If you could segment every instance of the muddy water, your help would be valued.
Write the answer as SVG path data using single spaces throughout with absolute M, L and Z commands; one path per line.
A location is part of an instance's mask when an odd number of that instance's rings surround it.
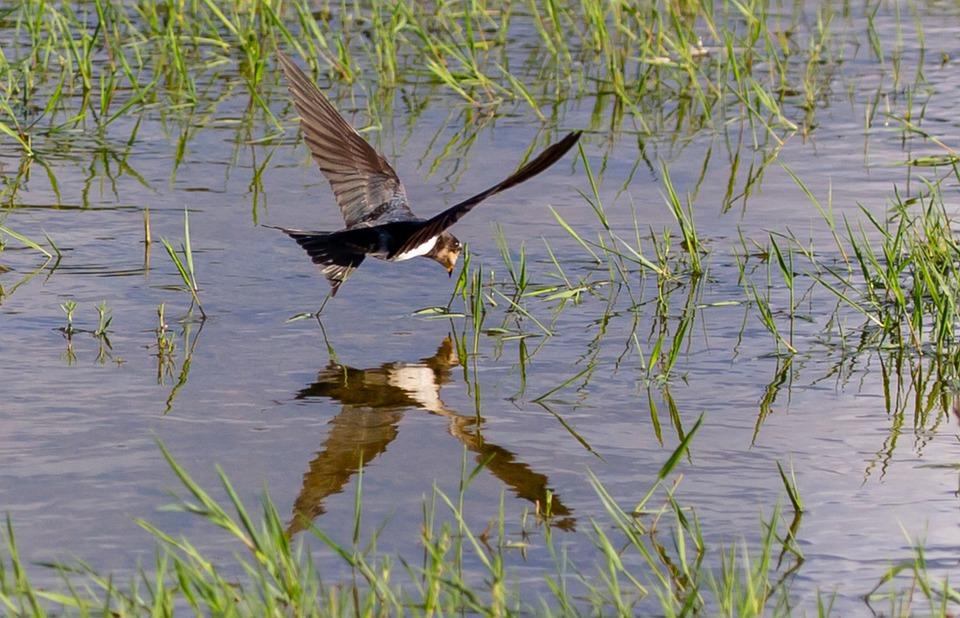
M 471 320 L 420 316 L 417 309 L 448 304 L 455 283 L 435 263 L 420 259 L 393 265 L 368 260 L 323 311 L 322 328 L 313 320 L 284 322 L 322 302 L 327 286 L 299 248 L 281 233 L 260 224 L 329 229 L 339 226 L 330 191 L 298 141 L 250 146 L 242 124 L 246 100 L 229 96 L 215 111 L 216 121 L 196 130 L 179 165 L 174 163 L 178 134 L 148 109 L 137 141 L 122 165 L 82 142 L 47 158 L 59 182 L 61 205 L 38 168 L 6 210 L 5 225 L 36 238 L 55 238 L 64 258 L 53 272 L 14 242 L 0 255 L 0 284 L 11 293 L 0 302 L 0 487 L 23 553 L 31 561 L 81 557 L 101 569 L 123 569 L 150 555 L 152 540 L 134 522 L 143 517 L 216 553 L 235 549 L 196 517 L 158 511 L 176 484 L 155 443 L 160 440 L 206 488 L 217 485 L 214 466 L 220 464 L 247 500 L 259 496 L 265 486 L 295 532 L 309 520 L 336 538 L 349 539 L 358 468 L 363 465 L 363 522 L 370 531 L 386 522 L 378 544 L 385 553 L 414 551 L 421 526 L 423 501 L 435 486 L 455 494 L 464 462 L 489 461 L 466 495 L 469 518 L 478 531 L 493 517 L 504 494 L 509 535 L 531 544 L 512 555 L 523 582 L 545 593 L 542 570 L 551 568 L 543 546 L 544 525 L 553 526 L 555 537 L 586 570 L 593 564 L 592 542 L 585 532 L 604 513 L 586 476 L 591 469 L 617 499 L 629 506 L 641 497 L 654 481 L 657 469 L 701 414 L 705 422 L 692 444 L 677 494 L 682 503 L 696 508 L 708 543 L 728 545 L 760 538 L 760 519 L 786 500 L 776 461 L 793 464 L 807 510 L 796 537 L 805 556 L 793 593 L 805 604 L 819 591 L 837 592 L 841 612 L 863 610 L 860 598 L 894 561 L 912 557 L 900 527 L 924 537 L 931 566 L 947 575 L 959 540 L 956 424 L 936 407 L 925 421 L 916 423 L 907 365 L 898 370 L 907 383 L 892 405 L 884 393 L 896 367 L 872 352 L 852 353 L 828 328 L 837 300 L 822 288 L 813 290 L 798 311 L 793 340 L 799 353 L 783 356 L 747 301 L 736 257 L 740 237 L 766 243 L 769 233 L 791 232 L 839 260 L 827 227 L 789 175 L 774 160 L 749 187 L 749 198 L 723 200 L 735 158 L 740 157 L 734 195 L 746 190 L 750 162 L 758 168 L 774 152 L 826 203 L 829 187 L 837 216 L 862 221 L 858 205 L 883 214 L 896 185 L 905 196 L 917 187 L 920 173 L 902 162 L 937 149 L 917 138 L 904 138 L 896 123 L 863 121 L 872 101 L 897 114 L 905 108 L 901 87 L 894 84 L 890 67 L 853 48 L 816 115 L 816 129 L 779 145 L 737 118 L 709 130 L 658 133 L 641 139 L 624 123 L 610 135 L 609 124 L 592 122 L 593 100 L 567 102 L 556 120 L 556 133 L 540 135 L 521 106 L 479 128 L 470 147 L 441 151 L 471 120 L 451 111 L 462 103 L 438 87 L 425 93 L 429 106 L 413 121 L 395 104 L 381 131 L 366 133 L 387 155 L 405 181 L 415 212 L 428 215 L 499 180 L 531 147 L 539 148 L 568 129 L 593 127 L 583 142 L 614 230 L 632 236 L 635 212 L 644 232 L 677 229 L 661 195 L 658 159 L 665 161 L 681 195 L 696 192 L 694 218 L 710 252 L 706 277 L 680 278 L 664 300 L 674 330 L 686 306 L 696 313 L 667 386 L 647 381 L 644 368 L 655 340 L 656 287 L 637 270 L 629 286 L 605 283 L 610 278 L 553 218 L 549 206 L 585 237 L 596 238 L 601 223 L 577 191 L 590 192 L 582 162 L 571 155 L 537 178 L 486 203 L 456 226 L 475 264 L 500 282 L 507 279 L 493 225 L 499 224 L 515 257 L 522 242 L 533 284 L 550 283 L 554 272 L 546 240 L 569 277 L 595 283 L 579 304 L 528 300 L 526 307 L 553 334 L 548 338 L 530 318 L 515 321 L 502 300 L 487 316 L 475 355 Z M 924 11 L 926 126 L 950 143 L 958 81 L 953 63 L 940 64 L 941 50 L 950 53 L 956 14 Z M 188 312 L 189 296 L 177 288 L 178 275 L 158 243 L 145 249 L 142 209 L 149 208 L 154 236 L 179 241 L 186 206 L 207 320 Z M 157 356 L 157 305 L 164 303 L 174 354 Z M 113 315 L 108 346 L 90 333 L 96 326 L 96 305 L 105 300 Z M 914 76 L 920 56 L 915 36 L 904 35 L 903 74 Z M 553 515 L 548 523 L 521 515 L 553 495 Z M 4 174 L 16 174 L 20 153 L 7 143 L 0 152 Z M 68 341 L 60 303 L 76 301 L 75 334 Z M 273 99 L 276 112 L 292 120 L 279 85 Z M 882 37 L 893 37 L 893 16 L 880 12 Z M 765 281 L 766 265 L 747 260 L 754 281 Z M 335 558 L 318 550 L 323 569 L 342 568 Z M 866 26 L 861 17 L 842 22 L 858 36 Z M 849 312 L 839 314 L 853 331 L 863 325 Z M 261 187 L 251 186 L 251 177 L 267 161 Z M 779 276 L 773 279 L 773 298 L 786 298 Z M 585 372 L 539 404 L 533 400 Z M 339 101 L 348 110 L 364 100 Z

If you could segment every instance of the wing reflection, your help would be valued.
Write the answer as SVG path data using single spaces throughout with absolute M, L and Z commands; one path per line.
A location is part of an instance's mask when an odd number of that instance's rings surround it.
M 450 336 L 442 341 L 435 355 L 415 363 L 393 362 L 369 369 L 356 369 L 333 362 L 319 373 L 315 382 L 298 393 L 296 399 L 326 398 L 340 402 L 343 408 L 330 422 L 329 434 L 304 475 L 302 489 L 294 504 L 292 520 L 288 526 L 288 534 L 292 536 L 307 527 L 312 520 L 325 512 L 324 500 L 329 496 L 340 492 L 355 473 L 384 452 L 397 435 L 404 413 L 411 409 L 420 409 L 449 418 L 449 433 L 477 455 L 477 461 L 487 461 L 486 469 L 510 488 L 515 495 L 536 504 L 544 505 L 549 485 L 549 477 L 534 471 L 507 449 L 485 441 L 480 434 L 477 417 L 461 415 L 447 408 L 440 397 L 440 386 L 451 381 L 452 369 L 460 363 Z M 571 530 L 576 526 L 570 510 L 557 496 L 552 495 L 550 524 L 564 530 Z

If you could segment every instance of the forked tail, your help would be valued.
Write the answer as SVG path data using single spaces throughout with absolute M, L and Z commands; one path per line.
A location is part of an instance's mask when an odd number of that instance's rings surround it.
M 357 251 L 341 237 L 343 233 L 306 232 L 282 228 L 278 228 L 295 240 L 300 246 L 304 248 L 314 263 L 320 267 L 321 272 L 332 287 L 331 296 L 335 296 L 340 286 L 364 260 L 365 254 Z

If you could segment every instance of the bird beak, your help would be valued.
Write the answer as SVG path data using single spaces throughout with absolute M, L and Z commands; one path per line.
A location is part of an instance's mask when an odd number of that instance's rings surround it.
M 448 277 L 452 279 L 453 267 L 450 267 L 449 269 L 448 267 Z

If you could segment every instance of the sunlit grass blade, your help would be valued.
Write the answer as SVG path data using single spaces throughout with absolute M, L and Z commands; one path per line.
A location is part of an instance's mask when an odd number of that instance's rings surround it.
M 52 257 L 50 253 L 40 245 L 26 236 L 14 231 L 7 227 L 0 225 L 0 234 L 8 236 L 16 240 L 26 246 L 41 253 L 48 258 Z

